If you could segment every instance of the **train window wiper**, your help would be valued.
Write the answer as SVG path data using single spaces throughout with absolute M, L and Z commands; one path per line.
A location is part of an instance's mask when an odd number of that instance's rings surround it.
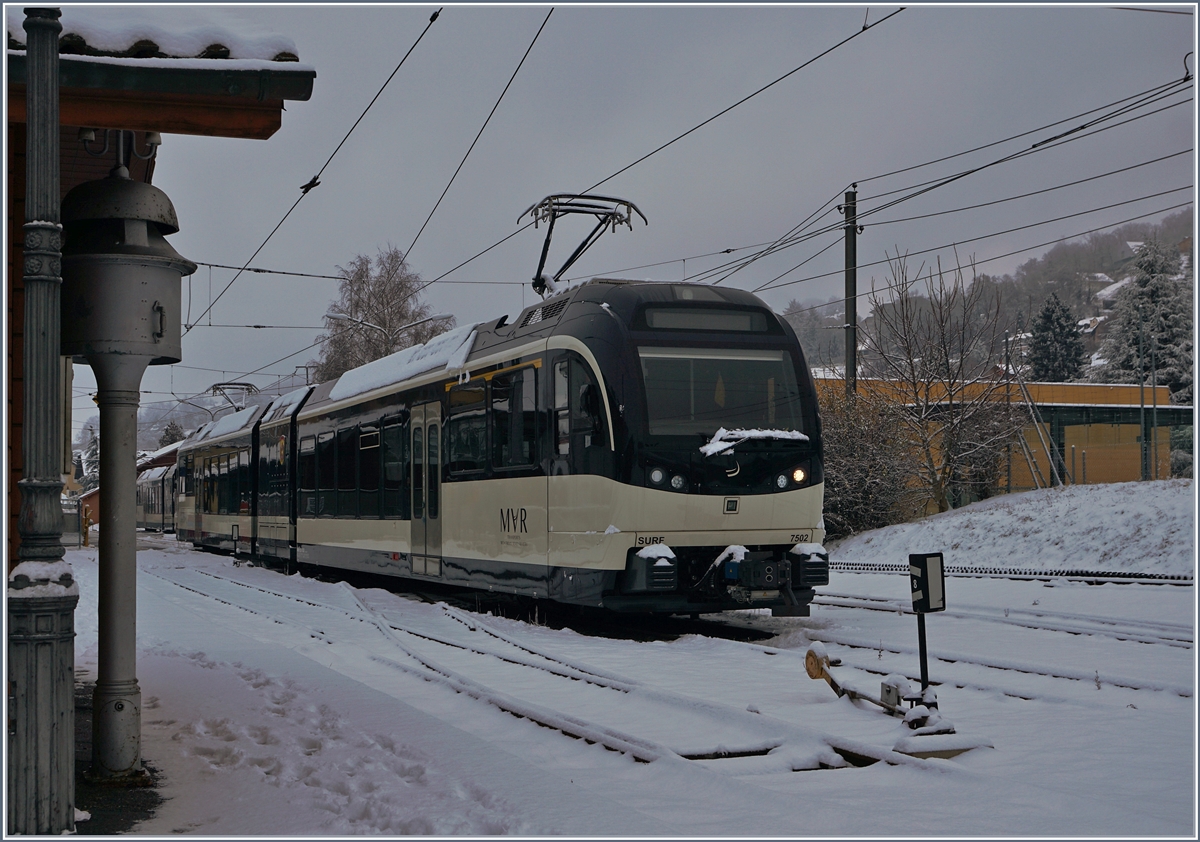
M 727 453 L 731 452 L 735 446 L 745 441 L 755 439 L 763 439 L 809 441 L 809 437 L 799 431 L 776 429 L 743 429 L 727 430 L 722 426 L 708 442 L 699 448 L 703 455 L 709 456 Z

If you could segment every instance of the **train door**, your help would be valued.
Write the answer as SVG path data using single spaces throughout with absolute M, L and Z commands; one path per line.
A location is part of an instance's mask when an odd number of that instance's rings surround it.
M 414 573 L 433 576 L 441 576 L 441 461 L 441 405 L 436 403 L 415 406 L 412 410 L 410 425 L 410 451 L 412 462 L 410 497 L 412 504 L 411 530 L 412 540 L 412 568 Z

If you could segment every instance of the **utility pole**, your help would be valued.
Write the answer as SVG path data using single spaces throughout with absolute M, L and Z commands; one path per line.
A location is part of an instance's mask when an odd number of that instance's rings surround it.
M 1140 479 L 1145 482 L 1148 478 L 1148 457 L 1146 437 L 1144 381 L 1144 323 L 1143 314 L 1140 307 L 1138 311 L 1139 319 L 1138 352 L 1140 405 L 1139 424 L 1140 461 L 1141 465 Z
M 856 392 L 857 364 L 856 354 L 857 346 L 857 294 L 856 271 L 857 262 L 856 249 L 857 222 L 856 217 L 856 182 L 850 191 L 845 193 L 845 202 L 841 209 L 845 217 L 845 332 L 845 384 L 847 396 L 852 398 Z
M 1004 350 L 1005 368 L 1006 426 L 1011 429 L 1011 372 L 1010 339 L 1009 331 L 1005 330 L 1004 335 Z M 1006 444 L 1006 494 L 1012 494 L 1012 442 L 1010 436 Z
M 1158 466 L 1157 413 L 1157 363 L 1156 359 L 1157 343 L 1156 337 L 1152 335 L 1151 340 L 1152 410 L 1151 421 L 1151 433 L 1153 468 L 1153 478 L 1157 481 L 1159 470 Z

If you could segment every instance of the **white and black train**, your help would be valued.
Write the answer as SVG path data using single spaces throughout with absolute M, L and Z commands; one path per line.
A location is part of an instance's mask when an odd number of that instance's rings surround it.
M 595 279 L 529 307 L 518 318 L 462 327 L 341 376 L 211 423 L 180 446 L 177 515 L 179 538 L 292 566 L 366 571 L 623 611 L 695 614 L 767 606 L 782 614 L 807 615 L 814 587 L 829 582 L 824 551 L 821 427 L 812 377 L 792 328 L 748 292 L 703 285 Z

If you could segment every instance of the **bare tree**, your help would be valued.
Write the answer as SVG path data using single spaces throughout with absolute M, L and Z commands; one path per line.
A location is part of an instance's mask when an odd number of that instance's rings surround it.
M 824 519 L 828 538 L 838 538 L 908 520 L 924 503 L 924 494 L 911 483 L 919 468 L 917 451 L 903 417 L 906 408 L 895 402 L 864 391 L 850 400 L 840 382 L 822 381 L 818 386 L 821 406 L 825 485 Z
M 864 327 L 866 373 L 878 379 L 860 381 L 860 389 L 907 407 L 901 416 L 918 454 L 918 480 L 940 513 L 972 499 L 989 496 L 998 484 L 1000 458 L 1006 444 L 1020 430 L 1020 414 L 1009 410 L 1002 366 L 1003 340 L 999 295 L 988 296 L 981 285 L 967 284 L 960 264 L 949 274 L 939 264 L 922 275 L 923 267 L 910 279 L 904 257 L 889 260 L 892 296 L 889 300 L 872 291 L 872 317 Z
M 420 301 L 420 276 L 409 268 L 401 251 L 390 243 L 373 258 L 368 255 L 358 255 L 345 267 L 337 267 L 341 277 L 338 297 L 331 305 L 330 312 L 349 317 L 346 321 L 326 317 L 320 357 L 316 362 L 316 378 L 320 383 L 336 378 L 346 371 L 416 344 L 421 344 L 454 326 L 454 318 L 439 319 L 410 326 L 429 318 L 432 309 Z

